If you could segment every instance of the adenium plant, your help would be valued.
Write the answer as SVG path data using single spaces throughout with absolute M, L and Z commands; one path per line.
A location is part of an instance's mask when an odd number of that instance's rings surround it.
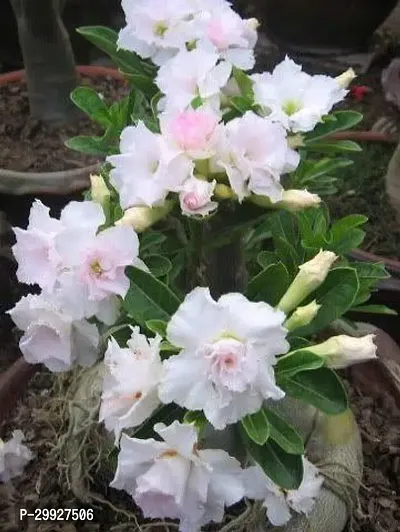
M 99 366 L 103 379 L 97 418 L 109 434 L 119 458 L 111 487 L 128 492 L 145 517 L 178 519 L 181 532 L 196 532 L 206 523 L 223 521 L 225 508 L 245 498 L 262 501 L 269 521 L 276 526 L 286 524 L 295 513 L 310 514 L 325 478 L 305 455 L 305 444 L 296 429 L 273 408 L 290 396 L 333 416 L 348 410 L 345 387 L 334 370 L 377 357 L 373 335 L 353 338 L 351 321 L 342 317 L 352 310 L 386 311 L 364 305 L 377 281 L 387 275 L 382 266 L 351 262 L 345 255 L 362 242 L 365 217 L 356 215 L 332 222 L 320 196 L 335 192 L 333 173 L 350 163 L 345 154 L 359 149 L 354 142 L 332 140 L 330 134 L 353 126 L 362 118 L 357 112 L 332 110 L 346 95 L 352 71 L 336 78 L 309 75 L 287 57 L 270 73 L 248 74 L 254 66 L 257 20 L 242 20 L 225 0 L 122 0 L 127 24 L 118 35 L 103 27 L 80 28 L 80 32 L 112 57 L 131 85 L 128 97 L 108 105 L 93 89 L 79 88 L 71 94 L 75 103 L 105 129 L 103 137 L 75 137 L 67 142 L 74 149 L 103 156 L 105 161 L 84 201 L 67 204 L 57 220 L 39 200 L 33 203 L 27 229 L 15 228 L 19 281 L 40 286 L 40 294 L 24 296 L 9 313 L 23 333 L 19 346 L 27 362 L 44 364 L 52 372 L 74 371 L 77 366 Z M 223 449 L 207 448 L 206 427 L 219 431 L 238 430 L 241 452 L 235 457 Z

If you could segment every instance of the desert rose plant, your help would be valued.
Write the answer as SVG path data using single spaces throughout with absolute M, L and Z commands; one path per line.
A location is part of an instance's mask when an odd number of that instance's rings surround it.
M 181 532 L 196 532 L 209 522 L 221 523 L 221 530 L 258 530 L 285 525 L 285 530 L 308 531 L 301 518 L 321 519 L 317 503 L 323 497 L 342 514 L 323 530 L 338 530 L 355 498 L 360 467 L 317 448 L 323 438 L 335 433 L 336 444 L 345 432 L 356 457 L 359 450 L 354 422 L 349 411 L 345 388 L 335 370 L 377 357 L 373 335 L 361 336 L 346 315 L 352 308 L 362 312 L 376 282 L 387 275 L 382 266 L 350 262 L 345 255 L 362 242 L 365 217 L 356 215 L 332 222 L 320 196 L 335 192 L 334 173 L 350 163 L 345 154 L 359 149 L 354 142 L 334 140 L 330 134 L 354 126 L 361 118 L 357 112 L 331 110 L 345 95 L 353 74 L 350 70 L 337 78 L 307 74 L 287 56 L 271 73 L 247 74 L 253 68 L 258 21 L 241 19 L 225 0 L 122 0 L 127 25 L 118 35 L 101 26 L 78 30 L 113 58 L 131 85 L 128 97 L 109 105 L 91 88 L 77 88 L 71 96 L 74 102 L 105 128 L 103 137 L 77 137 L 68 141 L 71 148 L 104 156 L 105 162 L 83 202 L 70 202 L 57 219 L 50 216 L 49 209 L 39 201 L 33 203 L 27 229 L 15 228 L 19 281 L 40 286 L 41 293 L 23 297 L 9 313 L 22 333 L 20 348 L 28 363 L 41 363 L 60 376 L 66 390 L 65 429 L 57 447 L 72 490 L 87 502 L 92 492 L 88 484 L 95 462 L 109 478 L 110 487 L 127 492 L 146 518 L 177 520 Z M 226 508 L 241 501 L 248 501 L 233 517 L 225 516 Z M 324 428 L 324 436 L 313 437 L 315 427 Z M 329 469 L 329 461 L 337 461 L 336 476 Z

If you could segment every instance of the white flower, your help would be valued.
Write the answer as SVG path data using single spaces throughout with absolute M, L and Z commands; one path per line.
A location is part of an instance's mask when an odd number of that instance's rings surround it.
M 289 148 L 284 128 L 280 125 L 269 120 L 261 117 L 252 112 L 247 112 L 244 116 L 233 120 L 226 125 L 225 131 L 226 135 L 222 140 L 216 155 L 212 160 L 213 170 L 218 171 L 225 170 L 228 176 L 232 188 L 237 195 L 240 201 L 252 192 L 258 195 L 266 196 L 273 202 L 279 202 L 282 198 L 283 188 L 280 182 L 281 175 L 295 169 L 299 162 L 299 155 L 293 150 Z
M 215 428 L 222 429 L 228 424 L 236 422 L 248 414 L 258 411 L 264 399 L 281 399 L 285 393 L 276 385 L 274 374 L 275 355 L 287 352 L 289 345 L 285 339 L 287 330 L 282 327 L 285 315 L 266 304 L 250 302 L 242 294 L 234 293 L 223 295 L 217 302 L 212 299 L 208 289 L 198 287 L 188 294 L 168 324 L 167 331 L 168 341 L 183 349 L 177 356 L 171 356 L 165 363 L 165 374 L 161 382 L 159 392 L 160 399 L 165 403 L 174 402 L 191 410 L 203 410 L 206 417 Z
M 230 63 L 234 66 L 243 70 L 249 70 L 253 68 L 255 63 L 254 53 L 253 49 L 257 41 L 257 22 L 255 19 L 243 20 L 237 13 L 233 11 L 229 5 L 225 5 L 209 10 L 203 10 L 196 21 L 196 25 L 198 40 L 196 44 L 197 47 L 205 50 L 218 53 L 220 57 Z
M 171 158 L 181 154 L 185 154 L 190 158 L 194 160 L 210 158 L 216 151 L 217 143 L 222 131 L 222 126 L 219 126 L 219 116 L 210 109 L 202 107 L 195 110 L 191 109 L 176 113 L 164 113 L 160 118 L 161 130 L 165 140 L 166 147 Z
M 327 365 L 332 368 L 337 369 L 341 369 L 349 366 L 353 364 L 360 363 L 376 359 L 377 346 L 374 342 L 375 334 L 369 334 L 362 337 L 353 337 L 345 335 L 340 335 L 332 337 L 323 343 L 311 346 L 307 350 L 327 359 Z
M 105 220 L 103 211 L 100 205 L 90 201 L 69 203 L 62 211 L 60 220 L 51 217 L 49 208 L 36 199 L 31 208 L 27 230 L 14 228 L 16 243 L 13 247 L 13 252 L 18 264 L 17 276 L 19 281 L 29 284 L 37 284 L 46 291 L 52 292 L 56 284 L 58 276 L 63 266 L 62 262 L 55 248 L 55 238 L 66 229 L 73 228 L 94 232 Z
M 11 479 L 22 474 L 23 470 L 27 463 L 33 459 L 33 454 L 22 442 L 24 439 L 24 434 L 19 430 L 13 431 L 12 439 L 6 442 L 5 442 L 0 439 L 0 482 L 7 482 Z
M 155 64 L 161 65 L 171 58 L 191 40 L 191 27 L 190 20 L 195 12 L 190 0 L 174 0 L 170 2 L 163 0 L 122 0 L 122 7 L 125 13 L 127 26 L 120 31 L 118 42 L 118 47 L 135 52 L 143 58 L 151 58 Z
M 216 185 L 216 181 L 210 182 L 193 177 L 185 182 L 179 195 L 180 204 L 183 214 L 190 216 L 198 215 L 205 216 L 209 214 L 218 207 L 218 203 L 211 200 Z
M 78 301 L 101 301 L 113 295 L 118 295 L 124 298 L 129 288 L 129 280 L 125 273 L 126 266 L 143 265 L 138 257 L 139 247 L 139 240 L 137 235 L 131 227 L 123 225 L 109 228 L 95 235 L 78 230 L 66 231 L 57 238 L 57 250 L 64 263 L 73 273 L 60 278 L 61 285 L 66 281 L 71 291 L 75 282 L 74 298 Z
M 115 167 L 110 173 L 110 181 L 119 193 L 121 207 L 125 209 L 135 206 L 151 206 L 163 203 L 169 191 L 173 190 L 192 174 L 193 164 L 186 157 L 178 156 L 168 160 L 164 157 L 163 140 L 161 135 L 152 133 L 142 121 L 136 126 L 129 126 L 124 129 L 121 135 L 120 154 L 110 156 L 106 159 Z
M 164 441 L 146 440 L 131 438 L 123 434 L 121 438 L 121 449 L 119 454 L 117 471 L 111 487 L 127 491 L 142 510 L 144 517 L 180 519 L 180 532 L 198 532 L 201 526 L 211 521 L 221 522 L 224 516 L 224 505 L 229 506 L 241 500 L 244 494 L 243 475 L 239 462 L 221 450 L 200 450 L 197 446 L 197 433 L 194 425 L 184 424 L 175 421 L 169 426 L 159 423 L 154 426 L 154 430 L 161 436 Z
M 182 51 L 160 68 L 156 80 L 157 85 L 166 96 L 165 103 L 166 110 L 182 111 L 188 108 L 194 99 L 200 97 L 203 103 L 208 103 L 214 108 L 219 106 L 220 89 L 227 83 L 231 73 L 231 65 L 225 61 L 218 64 L 219 56 L 215 53 L 207 52 L 201 49 L 196 49 L 192 51 Z
M 268 519 L 275 526 L 284 526 L 291 518 L 291 509 L 298 513 L 309 515 L 313 508 L 324 480 L 316 467 L 303 456 L 303 461 L 304 473 L 302 482 L 297 490 L 283 490 L 267 477 L 262 469 L 259 465 L 253 466 L 244 471 L 244 475 L 247 497 L 258 500 L 263 500 Z
M 330 112 L 333 106 L 344 98 L 347 93 L 334 78 L 323 75 L 311 76 L 302 71 L 301 66 L 296 64 L 286 56 L 284 61 L 275 67 L 272 73 L 255 74 L 251 76 L 254 82 L 255 101 L 262 107 L 272 120 L 280 122 L 285 128 L 294 132 L 307 132 L 313 130 L 322 117 Z
M 160 403 L 157 388 L 161 376 L 162 366 L 159 350 L 161 338 L 158 334 L 155 338 L 148 339 L 139 332 L 139 327 L 134 327 L 127 348 L 120 348 L 117 342 L 112 338 L 109 342 L 104 361 L 107 372 L 104 379 L 100 411 L 100 421 L 104 421 L 107 430 L 114 432 L 117 439 L 123 429 L 138 426 L 151 416 Z
M 346 89 L 357 76 L 353 68 L 350 68 L 344 72 L 340 75 L 335 78 L 336 82 L 338 83 L 341 88 Z
M 333 263 L 336 261 L 337 257 L 334 252 L 322 250 L 310 260 L 299 266 L 299 272 L 278 304 L 278 308 L 288 313 L 299 305 L 304 299 L 321 285 L 325 280 Z
M 56 301 L 42 295 L 29 295 L 22 298 L 9 313 L 18 328 L 25 332 L 18 345 L 26 361 L 32 364 L 42 363 L 52 372 L 67 371 L 75 361 L 81 365 L 90 366 L 95 362 L 98 353 L 99 335 L 97 327 L 84 320 L 75 320 L 65 312 L 65 308 L 60 308 Z

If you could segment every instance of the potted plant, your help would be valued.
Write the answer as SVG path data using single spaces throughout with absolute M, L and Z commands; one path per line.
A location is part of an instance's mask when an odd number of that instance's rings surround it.
M 51 372 L 60 374 L 56 396 L 64 432 L 57 435 L 56 457 L 73 493 L 84 502 L 107 500 L 114 488 L 113 510 L 139 506 L 145 518 L 176 519 L 181 531 L 195 531 L 213 520 L 221 530 L 282 530 L 286 532 L 324 529 L 328 532 L 342 532 L 354 506 L 362 473 L 360 438 L 337 369 L 376 358 L 374 334 L 362 334 L 343 318 L 354 308 L 363 305 L 377 280 L 388 276 L 381 264 L 369 268 L 346 258 L 357 240 L 365 217 L 357 215 L 331 222 L 319 196 L 304 189 L 311 186 L 325 192 L 334 186 L 329 172 L 346 164 L 337 154 L 357 149 L 355 143 L 326 139 L 332 132 L 346 129 L 361 119 L 356 112 L 331 113 L 334 103 L 342 99 L 351 74 L 325 80 L 324 85 L 287 60 L 281 66 L 287 77 L 251 75 L 256 23 L 240 19 L 225 2 L 216 7 L 202 1 L 154 12 L 157 2 L 149 1 L 138 7 L 134 1 L 124 3 L 128 23 L 119 36 L 118 46 L 124 50 L 125 71 L 136 85 L 126 102 L 130 112 L 116 113 L 91 94 L 80 92 L 75 99 L 88 114 L 115 131 L 123 125 L 120 142 L 116 149 L 113 137 L 77 137 L 68 142 L 73 148 L 103 151 L 106 161 L 83 202 L 70 202 L 56 219 L 40 201 L 33 204 L 28 229 L 17 229 L 14 249 L 20 282 L 40 285 L 41 293 L 23 297 L 9 313 L 23 333 L 19 346 L 28 364 L 44 363 Z M 102 27 L 80 30 L 115 56 L 115 44 Z M 116 495 L 118 490 L 128 492 L 128 503 Z M 224 517 L 225 508 L 239 503 L 234 512 Z M 295 91 L 300 83 L 306 86 L 301 99 Z M 285 93 L 275 88 L 280 82 L 287 84 Z M 10 442 L 8 453 L 21 455 Z M 226 38 L 220 41 L 221 30 L 226 30 Z
M 30 115 L 31 119 L 54 129 L 76 122 L 78 118 L 78 110 L 70 98 L 71 91 L 77 86 L 79 73 L 95 78 L 108 76 L 117 80 L 122 80 L 117 70 L 100 67 L 76 67 L 69 37 L 61 18 L 65 2 L 60 0 L 48 0 L 38 11 L 36 3 L 29 0 L 15 0 L 11 2 L 17 22 L 19 40 L 25 66 L 25 70 L 0 75 L 0 85 L 4 86 L 13 83 L 19 83 L 25 78 L 27 83 Z M 89 174 L 99 167 L 92 160 L 91 164 L 81 164 L 77 167 L 54 171 L 25 172 L 4 168 L 0 170 L 0 192 L 7 194 L 49 194 L 64 195 L 85 189 L 89 186 Z

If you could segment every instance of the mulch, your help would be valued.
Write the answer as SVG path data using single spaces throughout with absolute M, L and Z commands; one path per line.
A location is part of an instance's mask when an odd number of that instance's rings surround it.
M 19 510 L 23 508 L 32 511 L 36 508 L 88 508 L 73 496 L 64 485 L 60 488 L 60 478 L 49 458 L 51 450 L 50 441 L 54 441 L 55 428 L 43 414 L 43 406 L 51 399 L 52 376 L 46 370 L 35 375 L 26 395 L 20 402 L 12 419 L 0 425 L 0 437 L 8 437 L 15 428 L 22 428 L 27 438 L 27 443 L 36 455 L 36 459 L 27 467 L 23 476 L 14 479 L 12 492 L 7 491 L 0 484 L 0 531 L 5 532 L 132 532 L 136 530 L 134 522 L 123 515 L 117 515 L 107 507 L 95 505 L 93 522 L 58 523 L 26 521 L 19 521 Z M 364 471 L 363 484 L 360 490 L 360 504 L 354 515 L 353 532 L 398 532 L 400 519 L 400 411 L 391 396 L 382 388 L 380 395 L 369 396 L 358 387 L 348 371 L 346 379 L 351 404 L 359 425 L 363 443 L 364 461 Z M 110 490 L 110 500 L 122 502 L 128 512 L 135 512 L 128 499 L 123 493 Z M 165 531 L 165 528 L 154 527 L 151 532 Z

